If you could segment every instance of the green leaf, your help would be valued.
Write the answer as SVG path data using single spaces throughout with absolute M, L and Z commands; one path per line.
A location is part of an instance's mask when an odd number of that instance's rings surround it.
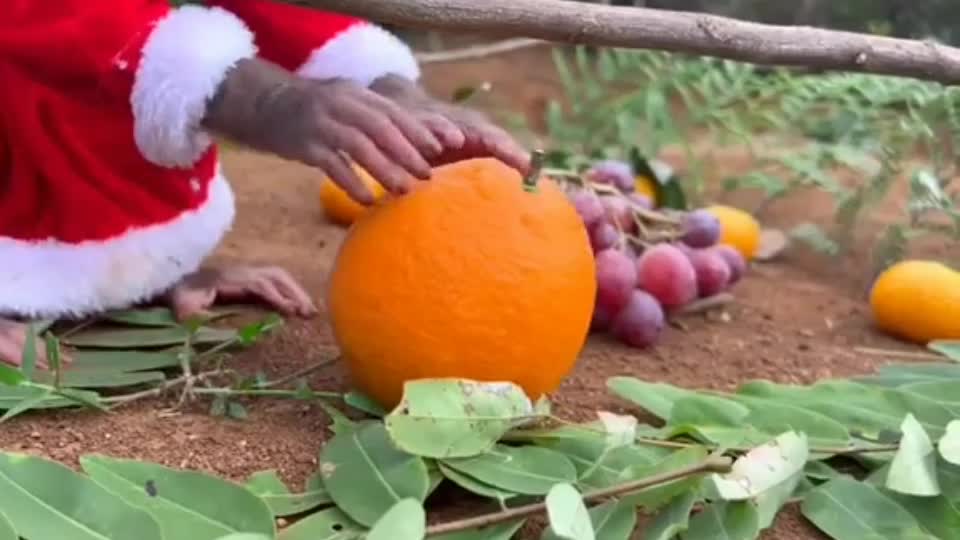
M 283 517 L 298 514 L 332 502 L 322 485 L 317 485 L 310 487 L 301 493 L 293 494 L 280 478 L 275 470 L 264 470 L 251 475 L 244 486 L 266 502 L 275 517 Z
M 102 315 L 101 319 L 112 322 L 143 327 L 173 327 L 180 326 L 171 309 L 167 307 L 155 307 L 142 309 L 122 310 L 108 312 Z
M 71 368 L 61 372 L 62 378 L 60 387 L 69 388 L 119 388 L 146 384 L 163 382 L 167 379 L 162 372 L 153 371 L 120 372 L 108 370 L 95 370 Z M 46 371 L 40 371 L 35 374 L 34 381 L 38 383 L 52 385 L 54 381 L 54 373 Z
M 955 465 L 960 465 L 960 420 L 953 420 L 947 424 L 945 433 L 938 442 L 938 450 L 943 459 L 948 462 Z
M 237 402 L 233 401 L 228 401 L 227 404 L 227 411 L 226 409 L 227 416 L 236 420 L 243 420 L 248 417 L 248 413 L 245 407 L 241 404 Z
M 698 498 L 696 492 L 692 490 L 688 490 L 679 494 L 667 504 L 659 510 L 649 525 L 643 532 L 642 540 L 671 540 L 687 530 L 689 526 L 690 514 Z
M 381 418 L 386 416 L 387 412 L 371 398 L 363 394 L 356 391 L 351 391 L 344 395 L 344 402 L 355 409 L 375 417 Z
M 28 379 L 23 372 L 7 364 L 0 362 L 0 384 L 14 386 L 21 384 L 24 382 L 28 381 Z
M 485 382 L 451 379 L 426 379 L 407 382 L 404 386 L 404 397 L 399 406 L 386 417 L 385 422 L 392 439 L 400 449 L 413 454 L 436 459 L 470 457 L 490 450 L 507 431 L 530 419 L 535 418 L 532 404 L 523 389 L 513 383 Z
M 28 396 L 12 407 L 8 409 L 0 419 L 0 423 L 5 422 L 23 413 L 33 409 L 50 398 L 53 394 L 53 390 L 39 387 L 26 387 L 33 395 Z
M 425 537 L 426 527 L 426 513 L 421 502 L 415 499 L 408 498 L 402 500 L 393 506 L 374 526 L 366 536 L 367 540 L 421 540 Z
M 345 433 L 351 431 L 356 428 L 357 423 L 350 419 L 341 411 L 325 401 L 320 400 L 316 402 L 331 419 L 332 425 L 328 426 L 332 433 L 337 434 Z
M 466 490 L 477 495 L 503 502 L 504 503 L 508 500 L 517 496 L 516 493 L 485 484 L 448 466 L 442 462 L 438 462 L 439 469 L 444 477 Z
M 597 540 L 629 540 L 636 526 L 637 520 L 637 512 L 634 506 L 624 501 L 611 500 L 589 509 L 590 520 Z
M 276 540 L 356 540 L 361 539 L 365 531 L 362 526 L 351 519 L 342 511 L 338 508 L 334 507 L 311 514 L 295 523 L 289 527 L 281 530 Z
M 747 425 L 772 436 L 791 430 L 805 433 L 811 446 L 828 447 L 842 447 L 850 443 L 851 435 L 846 427 L 829 416 L 798 406 L 771 399 L 765 399 L 733 394 L 731 398 L 750 408 L 750 414 L 742 421 Z
M 130 349 L 154 347 L 165 347 L 185 343 L 189 336 L 186 329 L 179 327 L 159 327 L 155 328 L 118 328 L 114 329 L 106 328 L 85 330 L 63 338 L 63 343 L 76 347 L 116 349 Z M 193 345 L 217 345 L 237 338 L 237 331 L 230 329 L 216 329 L 203 327 L 199 329 L 192 339 Z
M 803 223 L 796 226 L 789 231 L 789 236 L 806 244 L 812 248 L 817 252 L 832 256 L 837 255 L 840 251 L 840 246 L 833 240 L 827 236 L 823 229 L 816 225 L 811 223 Z
M 960 511 L 949 495 L 955 496 L 960 495 L 958 479 L 953 477 L 954 470 L 950 470 L 950 464 L 941 462 L 938 467 L 940 474 L 940 481 L 944 487 L 942 495 L 934 497 L 920 497 L 898 493 L 882 488 L 885 480 L 889 473 L 889 464 L 882 466 L 868 476 L 865 481 L 879 490 L 882 494 L 901 506 L 913 516 L 924 530 L 942 540 L 960 540 Z
M 233 533 L 228 535 L 220 537 L 215 540 L 273 540 L 273 537 L 257 533 Z
M 543 539 L 572 540 L 595 540 L 595 534 L 590 516 L 581 495 L 572 485 L 565 483 L 558 483 L 549 490 L 545 500 L 548 518 L 550 534 L 544 534 Z
M 424 502 L 429 489 L 429 477 L 425 463 L 421 458 L 402 452 L 393 445 L 384 425 L 379 422 L 364 422 L 354 431 L 336 435 L 324 445 L 319 459 L 325 486 L 331 498 L 346 514 L 359 523 L 372 527 L 377 520 L 399 501 L 409 497 Z
M 107 490 L 95 482 L 58 463 L 19 453 L 5 452 L 0 454 L 0 494 L 0 510 L 10 521 L 16 531 L 25 538 L 38 539 L 101 540 L 163 540 L 159 524 L 149 513 Z
M 861 540 L 871 539 L 907 540 L 934 539 L 923 531 L 914 517 L 905 509 L 890 498 L 885 496 L 875 487 L 846 476 L 842 476 L 823 484 L 810 492 L 804 498 L 801 508 L 803 515 L 822 531 L 837 540 Z
M 25 341 L 21 357 L 20 369 L 26 379 L 32 379 L 35 371 L 38 358 L 38 353 L 36 345 L 38 332 L 36 327 L 33 323 L 27 324 L 27 332 L 25 337 Z
M 0 514 L 0 540 L 18 540 L 19 536 L 14 529 L 12 524 L 2 511 Z
M 35 395 L 36 387 L 24 385 L 11 387 L 4 386 L 0 386 L 0 410 L 8 410 L 15 407 L 25 399 L 29 399 Z M 62 408 L 76 406 L 76 402 L 58 395 L 52 394 L 42 401 L 31 406 L 31 410 L 43 409 Z
M 243 532 L 265 534 L 271 537 L 275 534 L 275 522 L 267 504 L 242 486 L 198 472 L 177 470 L 156 464 L 96 455 L 85 455 L 80 458 L 81 467 L 92 479 L 110 491 L 148 511 L 160 523 L 164 538 L 214 539 L 227 534 Z
M 902 435 L 899 447 L 891 463 L 885 486 L 889 490 L 909 495 L 929 497 L 939 495 L 940 489 L 937 481 L 936 454 L 932 441 L 912 414 L 908 414 L 900 426 Z
M 73 351 L 71 355 L 73 360 L 70 370 L 101 372 L 105 371 L 118 372 L 134 372 L 176 367 L 180 364 L 179 357 L 180 347 L 179 348 L 156 351 L 118 350 L 81 350 Z
M 719 538 L 726 540 L 753 540 L 758 538 L 760 530 L 759 519 L 756 508 L 748 501 L 725 501 L 710 504 L 706 506 L 690 520 L 688 530 L 683 534 L 684 540 L 715 540 Z
M 631 377 L 620 376 L 607 379 L 607 387 L 615 395 L 639 405 L 648 412 L 665 421 L 669 419 L 673 405 L 677 401 L 695 393 L 664 383 L 650 383 Z
M 932 350 L 943 355 L 953 362 L 960 362 L 960 340 L 935 340 L 928 342 L 927 347 Z
M 743 500 L 752 499 L 769 490 L 785 483 L 795 483 L 803 473 L 803 469 L 809 457 L 809 450 L 806 435 L 790 431 L 783 434 L 768 443 L 750 450 L 734 462 L 731 472 L 723 475 L 713 474 L 711 478 L 717 492 L 724 500 Z M 787 493 L 792 493 L 793 487 Z
M 517 520 L 470 530 L 454 532 L 430 537 L 435 540 L 512 540 L 517 532 L 525 523 L 525 519 Z
M 471 477 L 485 484 L 516 493 L 531 495 L 545 495 L 556 483 L 574 483 L 577 477 L 576 468 L 563 454 L 544 448 L 533 446 L 509 446 L 498 444 L 492 451 L 470 458 L 458 458 L 443 460 L 444 464 L 456 471 Z

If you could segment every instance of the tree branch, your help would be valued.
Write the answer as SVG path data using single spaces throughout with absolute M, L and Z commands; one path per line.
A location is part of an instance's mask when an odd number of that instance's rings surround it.
M 577 2 L 566 0 L 346 0 L 279 0 L 288 3 L 346 13 L 385 23 L 409 27 L 464 32 L 484 32 L 519 36 L 555 42 L 669 51 L 722 58 L 756 64 L 811 67 L 823 69 L 900 76 L 949 84 L 960 84 L 960 49 L 928 41 L 909 40 L 809 27 L 766 25 L 714 15 Z

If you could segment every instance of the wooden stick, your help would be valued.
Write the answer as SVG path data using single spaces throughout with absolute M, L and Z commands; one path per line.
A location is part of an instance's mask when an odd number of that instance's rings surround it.
M 277 0 L 287 3 L 350 14 L 385 23 L 415 28 L 510 35 L 556 42 L 657 50 L 694 54 L 764 65 L 796 66 L 907 77 L 952 85 L 960 82 L 960 49 L 929 41 L 911 40 L 807 27 L 760 24 L 715 15 L 557 0 Z

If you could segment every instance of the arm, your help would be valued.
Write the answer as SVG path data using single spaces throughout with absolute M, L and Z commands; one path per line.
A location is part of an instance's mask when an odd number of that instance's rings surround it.
M 416 59 L 408 46 L 392 34 L 370 22 L 354 17 L 267 0 L 207 0 L 207 5 L 221 7 L 237 15 L 254 31 L 261 57 L 305 77 L 316 79 L 346 78 L 366 87 L 384 75 L 398 76 L 413 81 L 419 78 L 420 72 Z
M 190 5 L 174 9 L 166 2 L 131 0 L 112 2 L 91 2 L 84 0 L 5 0 L 4 13 L 0 18 L 0 74 L 9 68 L 13 79 L 25 80 L 44 90 L 46 102 L 73 103 L 86 107 L 114 110 L 113 103 L 129 103 L 135 141 L 140 152 L 149 162 L 165 167 L 188 167 L 198 159 L 211 143 L 200 127 L 207 105 L 228 72 L 239 60 L 256 56 L 254 36 L 241 19 L 226 10 Z

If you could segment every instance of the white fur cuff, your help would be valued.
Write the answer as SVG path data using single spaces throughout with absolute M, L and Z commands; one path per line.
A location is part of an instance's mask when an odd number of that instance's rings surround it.
M 337 77 L 349 79 L 364 86 L 368 86 L 379 77 L 389 74 L 393 74 L 417 81 L 420 75 L 419 65 L 412 51 L 403 41 L 384 29 L 371 23 L 361 22 L 351 26 L 312 52 L 309 57 L 297 71 L 301 76 L 317 79 L 333 78 Z
M 146 159 L 160 166 L 187 168 L 194 164 L 210 146 L 212 140 L 200 127 L 208 101 L 214 94 L 230 68 L 240 59 L 254 57 L 257 51 L 253 34 L 237 16 L 223 9 L 194 6 L 185 6 L 174 10 L 157 22 L 143 49 L 131 96 L 136 144 Z

